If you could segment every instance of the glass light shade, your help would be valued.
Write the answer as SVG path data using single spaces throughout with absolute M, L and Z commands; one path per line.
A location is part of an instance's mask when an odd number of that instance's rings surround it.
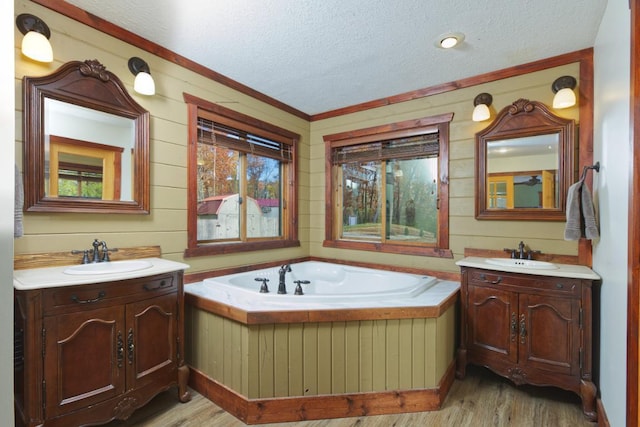
M 570 88 L 563 88 L 556 93 L 553 100 L 553 109 L 559 109 L 566 108 L 574 106 L 576 103 L 576 97 L 574 91 Z
M 40 62 L 53 62 L 53 54 L 51 45 L 48 39 L 41 33 L 34 31 L 28 31 L 23 38 L 21 47 L 23 55 Z
M 139 72 L 136 76 L 134 82 L 134 90 L 138 93 L 145 95 L 155 95 L 155 83 L 152 77 L 149 73 L 143 72 Z
M 488 120 L 490 117 L 490 111 L 487 105 L 485 104 L 479 104 L 474 107 L 474 109 L 472 115 L 472 119 L 474 122 L 478 122 Z

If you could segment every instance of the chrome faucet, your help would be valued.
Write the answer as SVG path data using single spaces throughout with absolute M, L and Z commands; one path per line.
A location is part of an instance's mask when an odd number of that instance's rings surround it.
M 286 289 L 285 280 L 286 273 L 292 271 L 290 265 L 288 264 L 284 264 L 279 270 L 279 282 L 277 294 L 285 294 L 287 293 Z

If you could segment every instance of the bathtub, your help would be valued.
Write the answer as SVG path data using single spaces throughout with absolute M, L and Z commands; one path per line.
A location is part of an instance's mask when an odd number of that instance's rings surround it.
M 336 308 L 369 308 L 437 305 L 440 300 L 449 296 L 459 288 L 459 283 L 439 280 L 435 277 L 316 261 L 307 261 L 291 264 L 291 271 L 285 274 L 286 294 L 278 294 L 279 274 L 280 267 L 274 267 L 216 277 L 185 285 L 185 293 L 220 302 L 246 311 L 265 310 L 302 310 Z M 303 295 L 294 295 L 297 280 L 311 282 L 302 285 Z M 261 283 L 260 278 L 267 278 L 268 293 L 260 293 Z
M 404 273 L 316 261 L 291 264 L 291 272 L 285 273 L 287 294 L 278 294 L 279 267 L 268 268 L 216 277 L 185 285 L 185 361 L 192 368 L 188 385 L 247 424 L 257 424 L 435 410 L 442 404 L 453 382 L 455 367 L 456 305 L 459 283 L 424 275 Z M 303 295 L 294 295 L 295 279 L 311 282 L 303 285 Z M 269 293 L 260 293 L 261 282 L 255 278 L 268 278 Z

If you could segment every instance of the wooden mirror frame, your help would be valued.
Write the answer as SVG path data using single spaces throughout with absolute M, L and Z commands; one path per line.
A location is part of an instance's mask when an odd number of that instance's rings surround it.
M 566 221 L 566 202 L 567 192 L 574 179 L 574 143 L 575 125 L 574 120 L 562 118 L 555 115 L 542 103 L 525 99 L 520 99 L 501 110 L 492 124 L 476 134 L 475 176 L 476 180 L 475 209 L 475 218 L 479 220 L 524 220 L 547 221 Z M 487 143 L 498 140 L 525 137 L 553 133 L 559 133 L 558 186 L 558 208 L 531 208 L 489 209 L 487 205 Z
M 50 75 L 39 77 L 23 77 L 24 124 L 24 210 L 28 212 L 120 213 L 148 214 L 150 209 L 149 146 L 149 113 L 131 97 L 118 77 L 109 71 L 97 60 L 69 61 Z M 83 107 L 132 119 L 135 127 L 135 134 L 133 148 L 132 201 L 108 200 L 80 198 L 46 197 L 45 192 L 45 157 L 44 112 L 45 97 Z

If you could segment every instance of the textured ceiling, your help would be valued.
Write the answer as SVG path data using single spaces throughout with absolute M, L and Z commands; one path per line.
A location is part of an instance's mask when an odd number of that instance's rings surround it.
M 592 47 L 606 6 L 605 0 L 384 0 L 66 0 L 70 3 L 307 114 L 316 114 L 554 56 Z M 461 32 L 466 36 L 463 45 L 444 51 L 433 44 L 445 32 Z

